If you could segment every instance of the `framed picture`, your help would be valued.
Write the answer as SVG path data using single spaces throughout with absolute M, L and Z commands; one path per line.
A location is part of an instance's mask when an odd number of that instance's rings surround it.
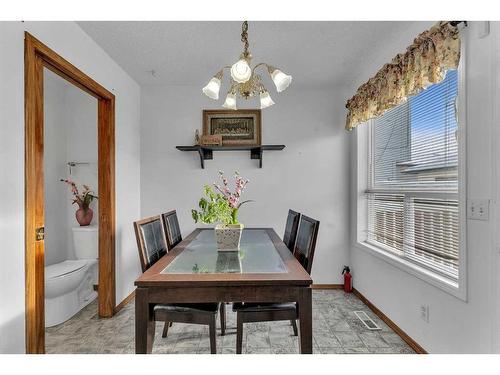
M 218 135 L 222 136 L 222 146 L 236 145 L 241 146 L 257 146 L 261 145 L 261 110 L 257 109 L 243 109 L 241 110 L 203 110 L 203 135 Z

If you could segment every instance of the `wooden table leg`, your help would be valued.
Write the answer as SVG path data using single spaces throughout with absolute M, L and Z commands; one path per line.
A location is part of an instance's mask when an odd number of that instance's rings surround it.
M 312 288 L 299 288 L 298 314 L 299 318 L 300 336 L 300 354 L 312 354 L 312 310 Z
M 221 302 L 220 309 L 220 314 L 221 332 L 221 336 L 223 336 L 225 335 L 226 325 L 226 304 L 225 302 Z
M 155 329 L 154 312 L 148 301 L 148 288 L 137 287 L 135 293 L 135 330 L 136 350 L 136 354 L 147 354 L 152 352 L 153 340 L 154 342 Z

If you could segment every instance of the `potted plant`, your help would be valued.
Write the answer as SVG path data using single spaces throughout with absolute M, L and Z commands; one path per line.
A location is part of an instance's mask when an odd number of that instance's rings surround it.
M 79 208 L 75 214 L 77 222 L 82 226 L 89 226 L 93 218 L 93 210 L 89 207 L 93 199 L 99 199 L 95 194 L 90 188 L 90 187 L 84 184 L 82 186 L 84 190 L 80 193 L 75 182 L 68 179 L 61 179 L 60 181 L 64 182 L 70 186 L 71 191 L 73 195 L 73 199 L 72 204 L 78 204 Z
M 223 172 L 219 170 L 219 176 L 223 185 L 214 183 L 215 191 L 210 185 L 205 185 L 204 190 L 205 197 L 202 197 L 199 202 L 199 211 L 194 209 L 191 211 L 193 219 L 197 223 L 200 221 L 207 224 L 217 223 L 214 230 L 218 251 L 235 251 L 239 250 L 242 231 L 244 226 L 238 220 L 238 211 L 241 206 L 251 200 L 240 202 L 242 194 L 249 180 L 241 177 L 237 171 L 235 173 L 235 186 L 233 191 L 229 188 L 228 181 Z

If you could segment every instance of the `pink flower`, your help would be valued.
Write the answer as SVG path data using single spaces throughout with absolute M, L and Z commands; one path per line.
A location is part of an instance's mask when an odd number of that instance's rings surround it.
M 238 171 L 235 171 L 234 177 L 235 179 L 235 185 L 234 192 L 232 192 L 228 185 L 228 180 L 224 175 L 224 171 L 219 171 L 219 176 L 223 185 L 222 187 L 218 184 L 214 182 L 213 185 L 228 201 L 229 205 L 233 208 L 238 208 L 238 204 L 244 189 L 249 180 L 248 179 L 244 179 L 240 176 Z
M 228 199 L 229 203 L 232 208 L 237 208 L 238 203 L 238 199 L 234 196 L 230 195 Z
M 68 179 L 60 179 L 71 187 L 70 188 L 70 189 L 73 195 L 78 195 L 79 193 L 78 189 L 75 183 L 75 182 L 72 181 Z
M 98 197 L 93 194 L 93 193 L 88 185 L 82 185 L 83 189 L 83 191 L 80 195 L 80 193 L 77 186 L 75 182 L 69 179 L 63 179 L 59 180 L 67 184 L 70 188 L 70 190 L 74 197 L 73 202 L 74 203 L 76 203 L 80 204 L 87 200 L 88 196 L 90 195 L 92 200 L 93 199 Z

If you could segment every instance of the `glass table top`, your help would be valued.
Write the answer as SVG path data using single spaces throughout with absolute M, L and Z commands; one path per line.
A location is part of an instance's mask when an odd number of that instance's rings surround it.
M 184 274 L 207 273 L 213 274 L 222 273 L 286 273 L 287 269 L 271 239 L 266 230 L 261 230 L 253 229 L 251 230 L 243 230 L 239 251 L 223 252 L 217 251 L 215 236 L 213 230 L 204 230 L 200 231 L 195 239 L 190 242 L 187 246 L 161 273 L 164 274 Z

